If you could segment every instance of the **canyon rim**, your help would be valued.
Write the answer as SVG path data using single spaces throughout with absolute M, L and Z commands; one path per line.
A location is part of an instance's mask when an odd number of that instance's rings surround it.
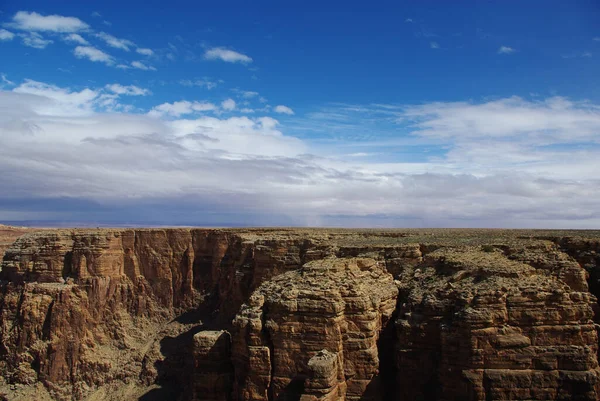
M 234 400 L 492 400 L 598 399 L 600 380 L 598 361 L 598 308 L 600 231 L 255 229 L 20 229 L 3 227 L 3 241 L 12 243 L 4 249 L 1 275 L 0 316 L 1 356 L 0 361 L 1 393 L 6 400 Z

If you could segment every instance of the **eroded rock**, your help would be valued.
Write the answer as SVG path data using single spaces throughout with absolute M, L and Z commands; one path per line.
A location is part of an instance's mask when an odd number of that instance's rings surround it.
M 599 399 L 597 307 L 600 232 L 580 232 L 453 230 L 324 230 L 276 229 L 220 230 L 198 229 L 125 229 L 121 230 L 47 230 L 25 234 L 6 250 L 0 274 L 0 391 L 7 399 L 108 400 L 134 399 L 259 400 L 297 399 L 307 400 L 518 399 Z
M 333 258 L 309 262 L 300 269 L 277 276 L 266 282 L 253 294 L 249 303 L 244 306 L 234 321 L 234 341 L 233 354 L 236 379 L 235 399 L 263 400 L 282 399 L 325 391 L 324 399 L 380 399 L 382 392 L 378 381 L 379 365 L 377 341 L 382 328 L 389 320 L 394 310 L 398 291 L 392 277 L 382 266 L 372 259 L 360 258 L 342 259 Z M 318 360 L 314 358 L 322 349 L 335 355 L 336 371 L 323 372 L 324 377 L 314 376 Z M 256 375 L 252 367 L 261 364 L 264 368 Z M 336 383 L 330 383 L 335 373 Z M 333 364 L 332 358 L 325 359 Z

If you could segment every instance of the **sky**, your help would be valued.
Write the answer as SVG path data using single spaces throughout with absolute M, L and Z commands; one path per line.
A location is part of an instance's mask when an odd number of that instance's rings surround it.
M 504 228 L 600 228 L 600 4 L 596 1 L 454 1 L 386 2 L 342 1 L 267 2 L 112 1 L 60 1 L 0 0 L 0 223 L 32 225 L 177 226 L 485 227 Z

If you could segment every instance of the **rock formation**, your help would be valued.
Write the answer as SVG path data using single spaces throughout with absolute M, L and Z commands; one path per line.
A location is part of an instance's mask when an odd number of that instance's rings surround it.
M 465 230 L 409 230 L 164 229 L 62 230 L 27 232 L 5 250 L 0 277 L 0 392 L 5 399 L 76 400 L 166 399 L 183 400 L 424 400 L 600 399 L 600 369 L 598 365 L 598 295 L 600 291 L 600 232 Z
M 4 255 L 4 253 L 14 242 L 17 238 L 26 233 L 33 230 L 28 228 L 22 227 L 9 226 L 0 224 L 0 262 Z
M 263 284 L 242 307 L 234 321 L 232 357 L 236 376 L 234 398 L 247 400 L 296 399 L 308 392 L 319 400 L 338 399 L 355 400 L 380 399 L 383 390 L 375 380 L 378 375 L 379 365 L 377 341 L 383 325 L 387 324 L 396 306 L 397 288 L 391 275 L 373 259 L 342 259 L 332 258 L 307 263 L 301 269 L 282 274 Z M 323 349 L 323 360 L 313 358 Z M 262 367 L 257 373 L 255 366 Z

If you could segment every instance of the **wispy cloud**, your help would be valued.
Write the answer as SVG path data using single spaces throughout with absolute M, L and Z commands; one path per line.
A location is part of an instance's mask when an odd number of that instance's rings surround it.
M 502 46 L 498 49 L 497 53 L 500 54 L 511 54 L 515 52 L 516 50 L 510 47 L 506 46 Z
M 96 33 L 96 36 L 104 41 L 109 46 L 126 51 L 130 51 L 130 47 L 134 47 L 136 45 L 132 41 L 125 39 L 121 39 L 111 35 L 104 32 Z
M 155 52 L 151 49 L 147 48 L 137 48 L 136 51 L 139 55 L 140 54 L 148 56 L 152 56 L 154 53 Z
M 27 79 L 21 84 L 13 90 L 13 92 L 38 96 L 40 98 L 50 99 L 52 102 L 41 106 L 37 103 L 37 111 L 40 115 L 47 116 L 58 116 L 65 115 L 78 116 L 91 114 L 93 111 L 94 102 L 97 98 L 98 92 L 88 88 L 78 91 L 73 91 L 69 89 L 42 82 Z
M 190 87 L 195 86 L 200 87 L 204 87 L 209 90 L 213 89 L 218 86 L 219 81 L 214 81 L 207 78 L 203 79 L 188 80 L 180 80 L 179 82 L 181 85 Z
M 275 112 L 281 114 L 293 115 L 294 113 L 294 112 L 290 107 L 283 105 L 277 105 L 274 109 Z
M 404 21 L 407 23 L 412 23 L 413 21 L 413 19 L 411 18 L 406 18 Z
M 208 60 L 219 60 L 231 63 L 240 63 L 247 64 L 253 62 L 252 58 L 244 54 L 228 49 L 221 47 L 217 47 L 206 50 L 204 58 Z
M 151 110 L 147 115 L 154 117 L 164 117 L 162 116 L 178 117 L 198 112 L 216 111 L 219 108 L 215 105 L 208 102 L 201 102 L 179 101 L 178 102 L 168 103 L 164 103 L 153 108 Z
M 71 33 L 63 37 L 64 40 L 68 42 L 72 42 L 77 43 L 83 45 L 89 45 L 89 42 L 80 35 L 75 33 Z
M 11 23 L 7 24 L 9 26 L 15 29 L 30 31 L 61 32 L 59 33 L 77 32 L 89 29 L 89 25 L 78 18 L 74 17 L 67 17 L 59 15 L 49 15 L 45 16 L 35 12 L 19 11 L 14 16 Z
M 2 86 L 8 85 L 9 86 L 14 86 L 15 84 L 13 81 L 9 80 L 5 74 L 0 74 L 0 78 L 2 83 Z
M 575 103 L 563 97 L 554 97 L 541 101 L 528 101 L 516 96 L 509 98 L 477 104 L 463 102 L 447 103 L 433 103 L 426 105 L 405 107 L 400 115 L 402 119 L 413 121 L 414 133 L 424 137 L 439 138 L 451 138 L 462 141 L 469 141 L 476 138 L 489 140 L 496 139 L 507 139 L 524 141 L 541 146 L 564 142 L 598 141 L 597 133 L 600 128 L 600 108 L 583 102 Z
M 567 54 L 563 54 L 560 56 L 564 59 L 580 58 L 589 58 L 593 56 L 593 55 L 591 52 L 587 51 L 583 52 L 575 52 Z
M 438 43 L 434 41 L 430 42 L 430 48 L 435 49 L 439 49 L 440 47 Z
M 23 44 L 26 46 L 38 49 L 45 49 L 48 45 L 53 43 L 53 41 L 49 39 L 45 39 L 43 36 L 36 32 L 27 32 L 19 35 L 22 39 Z
M 119 95 L 138 96 L 146 96 L 152 94 L 148 89 L 141 88 L 134 85 L 130 85 L 126 86 L 118 84 L 108 84 L 105 88 L 111 92 Z
M 100 62 L 105 64 L 110 65 L 114 64 L 114 58 L 108 54 L 94 47 L 90 46 L 77 46 L 73 52 L 76 57 L 82 59 L 84 58 L 94 62 Z
M 254 91 L 249 91 L 241 90 L 237 88 L 233 88 L 232 91 L 233 92 L 237 94 L 240 97 L 247 99 L 249 99 L 257 97 L 259 94 L 258 92 Z
M 224 110 L 229 111 L 231 111 L 235 109 L 236 107 L 236 103 L 233 99 L 229 98 L 221 102 L 221 106 Z
M 0 41 L 8 41 L 12 40 L 15 36 L 15 34 L 9 31 L 4 29 L 0 29 Z
M 140 61 L 133 61 L 132 63 L 131 61 L 131 66 L 134 68 L 142 70 L 149 70 L 156 71 L 156 68 L 152 66 L 149 66 Z

